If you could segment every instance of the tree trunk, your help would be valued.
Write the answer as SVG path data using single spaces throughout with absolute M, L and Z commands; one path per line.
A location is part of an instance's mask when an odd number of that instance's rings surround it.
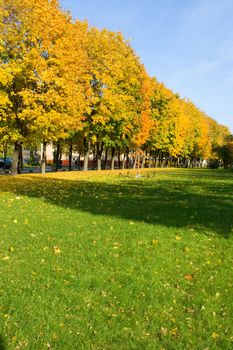
M 4 143 L 3 146 L 3 155 L 4 161 L 6 161 L 7 153 L 7 143 Z
M 23 165 L 23 148 L 22 143 L 21 141 L 19 148 L 19 152 L 18 167 L 18 174 L 21 174 L 22 173 Z
M 58 142 L 57 144 L 55 156 L 55 171 L 57 172 L 60 167 L 60 143 Z
M 3 146 L 3 154 L 4 164 L 3 169 L 5 172 L 6 167 L 6 163 L 7 153 L 7 143 L 4 143 Z
M 112 152 L 111 165 L 111 170 L 114 170 L 115 160 L 115 148 L 112 148 Z
M 137 164 L 138 160 L 138 155 L 136 155 L 133 166 L 133 169 L 136 169 Z
M 93 156 L 92 165 L 92 170 L 96 170 L 95 169 L 97 166 L 97 158 L 96 145 L 93 145 L 92 152 L 92 158 Z
M 118 165 L 119 170 L 121 167 L 120 154 L 120 153 L 119 151 L 117 155 Z
M 160 152 L 155 152 L 155 168 L 158 168 L 160 165 Z
M 129 152 L 128 148 L 127 150 L 126 157 L 127 169 L 129 169 L 130 165 Z
M 126 161 L 126 155 L 124 153 L 123 157 L 122 168 L 123 171 L 125 169 Z
M 150 149 L 147 155 L 148 161 L 148 168 L 151 168 L 151 151 Z
M 102 167 L 101 164 L 103 149 L 103 142 L 99 141 L 98 143 L 97 141 L 96 149 L 97 147 L 96 151 L 97 161 L 97 170 L 101 170 Z
M 69 171 L 72 171 L 72 154 L 73 148 L 72 141 L 69 146 Z
M 108 164 L 108 147 L 105 151 L 105 156 L 104 167 L 106 171 Z
M 47 142 L 43 142 L 41 145 L 41 173 L 44 174 L 46 173 L 46 150 Z
M 163 152 L 161 152 L 159 156 L 159 167 L 163 168 L 164 161 L 163 156 Z
M 84 163 L 83 170 L 86 171 L 88 170 L 89 157 L 90 149 L 90 141 L 87 141 L 86 137 L 84 140 Z
M 144 154 L 143 157 L 141 166 L 142 170 L 145 166 L 145 163 L 146 157 Z
M 79 153 L 76 160 L 76 166 L 78 169 L 79 171 L 81 168 L 81 156 Z
M 12 166 L 11 173 L 12 175 L 16 175 L 18 174 L 19 166 L 19 162 L 20 146 L 20 142 L 15 142 L 14 147 L 12 161 Z
M 97 154 L 97 169 L 98 171 L 102 170 L 101 161 L 101 157 L 99 158 Z

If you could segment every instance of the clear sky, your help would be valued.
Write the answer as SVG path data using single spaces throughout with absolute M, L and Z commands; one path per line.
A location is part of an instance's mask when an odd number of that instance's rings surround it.
M 60 3 L 64 9 L 69 9 L 74 17 L 82 20 L 87 19 L 90 25 L 117 31 L 121 31 L 126 39 L 130 39 L 132 45 L 141 59 L 150 75 L 154 76 L 175 92 L 192 100 L 198 107 L 220 123 L 228 126 L 233 133 L 233 0 L 61 0 Z

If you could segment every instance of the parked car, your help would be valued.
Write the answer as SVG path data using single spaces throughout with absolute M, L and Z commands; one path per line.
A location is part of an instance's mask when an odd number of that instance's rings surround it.
M 5 169 L 10 169 L 12 165 L 12 162 L 10 158 L 6 158 L 5 160 L 2 158 L 0 158 L 0 168 Z

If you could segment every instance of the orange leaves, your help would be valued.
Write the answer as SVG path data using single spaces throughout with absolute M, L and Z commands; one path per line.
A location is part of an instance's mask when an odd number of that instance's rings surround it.
M 185 276 L 184 275 L 184 279 L 187 281 L 189 281 L 193 280 L 193 275 L 189 274 Z
M 142 98 L 140 122 L 141 122 L 141 126 L 138 134 L 136 138 L 136 146 L 139 147 L 146 143 L 148 139 L 150 130 L 153 124 L 153 122 L 151 118 L 151 100 L 153 91 L 152 88 L 152 82 L 150 78 L 147 74 L 143 66 L 142 69 L 142 74 L 141 72 L 142 77 L 141 94 Z

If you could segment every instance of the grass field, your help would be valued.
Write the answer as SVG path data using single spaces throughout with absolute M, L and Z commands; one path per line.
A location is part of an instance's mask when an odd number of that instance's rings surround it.
M 233 349 L 233 172 L 209 170 L 159 170 L 141 178 L 119 176 L 119 173 L 77 172 L 42 175 L 0 176 L 0 335 L 0 349 L 19 349 L 40 350 L 46 349 L 89 350 L 149 350 L 192 349 L 196 350 Z

